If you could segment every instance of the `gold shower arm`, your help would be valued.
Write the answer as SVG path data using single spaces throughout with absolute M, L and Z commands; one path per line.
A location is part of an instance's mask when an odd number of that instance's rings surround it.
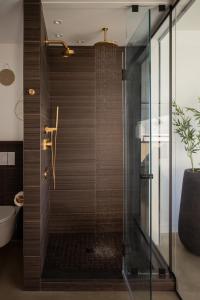
M 73 49 L 70 49 L 66 42 L 62 40 L 47 40 L 44 42 L 48 45 L 52 45 L 50 44 L 57 45 L 62 45 L 65 49 L 64 56 L 68 57 L 69 56 L 74 54 L 75 53 Z
M 48 46 L 49 44 L 60 45 L 58 44 L 62 45 L 65 49 L 66 48 L 67 50 L 68 46 L 65 41 L 61 40 L 46 40 L 45 42 Z
M 108 28 L 104 27 L 105 28 L 102 28 L 103 33 L 104 31 L 104 42 L 108 41 L 107 40 L 107 36 Z

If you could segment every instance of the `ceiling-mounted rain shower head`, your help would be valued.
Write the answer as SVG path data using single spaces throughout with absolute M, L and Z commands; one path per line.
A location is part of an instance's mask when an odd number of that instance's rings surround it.
M 67 45 L 65 41 L 59 40 L 47 40 L 44 42 L 48 45 L 62 45 L 65 49 L 63 55 L 63 57 L 67 58 L 68 57 L 74 54 L 75 53 L 73 49 L 70 49 Z
M 104 40 L 102 41 L 98 41 L 100 42 L 95 43 L 95 46 L 103 46 L 107 45 L 106 46 L 108 45 L 118 47 L 118 46 L 115 42 L 111 41 L 109 41 L 107 40 L 107 36 L 108 28 L 104 27 L 103 29 L 102 27 L 102 30 L 104 34 Z

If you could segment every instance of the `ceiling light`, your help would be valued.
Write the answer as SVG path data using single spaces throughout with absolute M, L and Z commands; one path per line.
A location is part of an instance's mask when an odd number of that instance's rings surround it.
M 63 36 L 63 34 L 61 33 L 57 33 L 54 35 L 58 38 L 62 38 Z
M 77 39 L 76 44 L 80 44 L 78 45 L 83 44 L 86 42 L 83 40 L 78 40 Z
M 54 20 L 53 23 L 57 25 L 58 25 L 62 24 L 62 20 Z

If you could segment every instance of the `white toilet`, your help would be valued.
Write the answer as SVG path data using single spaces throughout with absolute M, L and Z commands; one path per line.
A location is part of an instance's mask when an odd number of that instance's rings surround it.
M 19 211 L 20 207 L 14 206 L 0 206 L 0 247 L 2 247 L 6 245 L 12 238 L 14 232 L 16 221 L 16 217 Z

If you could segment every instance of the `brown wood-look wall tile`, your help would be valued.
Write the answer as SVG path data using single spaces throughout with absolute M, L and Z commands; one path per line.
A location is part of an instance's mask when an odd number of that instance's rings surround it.
M 123 201 L 122 192 L 123 176 L 122 161 L 123 157 L 122 150 L 122 59 L 122 48 L 117 49 L 116 53 L 111 49 L 103 49 L 99 52 L 93 47 L 74 47 L 75 55 L 67 59 L 62 58 L 62 50 L 58 47 L 48 47 L 51 106 L 51 124 L 54 125 L 56 105 L 59 105 L 60 109 L 59 127 L 57 143 L 56 184 L 56 191 L 50 191 L 51 209 L 49 227 L 50 232 L 72 232 L 88 230 L 93 231 L 96 227 L 106 231 L 122 232 L 122 221 Z M 105 214 L 109 209 L 110 215 Z
M 40 188 L 39 186 L 35 187 L 31 186 L 32 187 L 25 187 L 25 192 L 24 190 L 25 198 L 28 199 L 28 200 L 24 206 L 24 222 L 32 220 L 32 221 L 37 220 L 39 220 L 40 212 Z
M 82 232 L 84 233 L 86 232 L 93 233 L 95 229 L 96 220 L 95 215 L 94 213 L 79 213 L 81 214 L 75 213 L 71 213 L 67 214 L 67 212 L 63 211 L 63 214 L 60 213 L 57 215 L 53 213 L 52 212 L 50 221 L 49 225 L 49 228 L 50 232 L 57 233 L 78 233 Z
M 101 214 L 109 212 L 114 214 L 115 213 L 122 213 L 123 211 L 123 200 L 122 202 L 123 197 L 123 193 L 122 189 L 118 189 L 120 190 L 107 190 L 97 191 L 96 194 L 96 200 L 97 212 Z
M 25 129 L 24 136 L 25 142 L 24 149 L 27 150 L 38 150 L 39 148 L 40 142 L 38 138 L 38 133 L 40 130 L 40 114 L 25 114 L 24 121 L 24 125 Z
M 95 194 L 94 190 L 59 190 L 57 191 L 52 191 L 51 194 L 51 211 L 52 209 L 54 215 L 61 216 L 63 215 L 63 212 L 67 212 L 69 214 L 81 213 L 86 214 L 90 214 L 95 212 Z
M 113 49 L 113 47 L 100 47 L 96 46 L 95 51 L 96 90 L 96 177 L 97 225 L 97 231 L 102 232 L 122 232 L 123 228 L 123 172 L 123 144 L 122 121 L 122 48 Z
M 100 233 L 107 232 L 117 232 L 121 233 L 122 232 L 123 224 L 123 211 L 119 212 L 115 212 L 99 213 L 96 216 L 97 220 L 96 225 L 97 223 L 96 228 L 97 232 L 102 232 Z
M 25 290 L 40 290 L 40 275 L 41 271 L 40 264 L 40 256 L 24 256 L 24 284 Z
M 29 187 L 32 186 L 40 186 L 40 150 L 25 150 L 24 153 L 24 185 Z M 38 142 L 38 149 L 40 145 Z M 25 146 L 26 148 L 26 143 Z
M 41 22 L 41 1 L 34 2 L 30 2 L 24 1 L 24 41 L 27 42 L 38 42 L 40 45 L 40 40 Z
M 62 51 L 57 47 L 49 47 L 48 51 L 49 63 L 50 92 L 51 98 L 51 121 L 52 127 L 55 123 L 55 116 L 56 106 L 58 105 L 60 109 L 59 120 L 59 127 L 57 141 L 56 183 L 56 191 L 51 190 L 51 215 L 49 225 L 50 232 L 81 232 L 94 230 L 95 185 L 95 81 L 94 48 L 90 47 L 75 47 L 75 56 L 68 59 L 62 58 Z
M 24 223 L 24 238 L 26 241 L 26 242 L 23 249 L 25 257 L 26 256 L 40 256 L 40 219 L 34 219 L 30 218 L 29 220 L 25 220 Z
M 49 183 L 43 177 L 43 173 L 46 167 L 49 166 L 49 155 L 48 151 L 44 152 L 41 148 L 42 140 L 44 137 L 43 129 L 45 125 L 49 125 L 49 105 L 47 61 L 46 56 L 46 47 L 44 42 L 46 39 L 46 30 L 42 12 L 41 1 L 33 0 L 24 0 L 24 193 L 25 197 L 24 214 L 24 284 L 26 289 L 31 289 L 40 290 L 41 272 L 45 258 L 48 235 L 48 231 L 47 227 L 48 221 L 48 210 L 49 206 L 48 195 L 48 189 Z M 28 92 L 30 88 L 35 90 L 35 95 L 31 96 Z M 33 261 L 30 260 L 33 256 Z

